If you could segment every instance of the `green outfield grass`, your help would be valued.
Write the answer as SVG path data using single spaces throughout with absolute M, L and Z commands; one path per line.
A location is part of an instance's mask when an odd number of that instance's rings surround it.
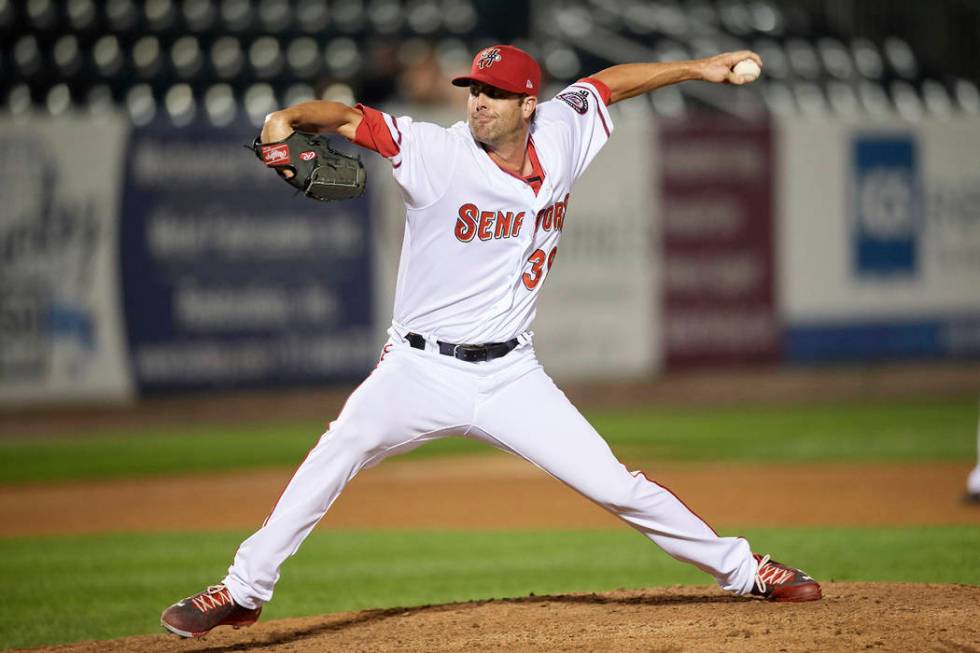
M 977 401 L 972 397 L 956 400 L 822 405 L 788 408 L 745 408 L 595 412 L 587 415 L 620 456 L 629 460 L 784 462 L 907 460 L 967 460 L 976 457 Z M 0 440 L 0 483 L 40 482 L 221 471 L 267 467 L 296 466 L 323 430 L 322 422 L 152 428 L 128 432 L 80 434 L 69 437 L 37 437 Z M 407 456 L 432 456 L 491 451 L 485 444 L 454 438 L 424 446 Z
M 421 531 L 315 532 L 284 569 L 275 600 L 266 608 L 265 619 L 373 608 L 419 605 L 477 599 L 662 586 L 676 584 L 709 584 L 712 580 L 694 568 L 674 561 L 627 527 L 619 531 L 557 532 L 425 532 Z M 0 539 L 0 572 L 4 581 L 4 610 L 0 611 L 0 649 L 159 632 L 158 615 L 166 605 L 219 579 L 245 533 L 114 535 Z M 757 549 L 803 567 L 818 579 L 980 584 L 980 527 L 744 529 Z

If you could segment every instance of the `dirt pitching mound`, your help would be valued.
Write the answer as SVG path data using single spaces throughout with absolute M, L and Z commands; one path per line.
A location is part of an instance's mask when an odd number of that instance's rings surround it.
M 220 628 L 203 640 L 181 640 L 164 634 L 107 641 L 82 643 L 39 650 L 81 653 L 136 651 L 149 653 L 259 651 L 265 652 L 346 651 L 472 651 L 476 650 L 575 651 L 782 651 L 789 653 L 819 650 L 951 651 L 980 651 L 980 586 L 873 583 L 825 583 L 823 601 L 800 604 L 778 604 L 727 596 L 714 587 L 676 587 L 579 595 L 544 596 L 368 611 L 264 622 L 244 631 Z

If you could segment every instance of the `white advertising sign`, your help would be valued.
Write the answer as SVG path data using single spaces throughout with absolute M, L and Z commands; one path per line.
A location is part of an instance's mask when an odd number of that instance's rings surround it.
M 0 405 L 18 405 L 33 402 L 117 401 L 131 398 L 132 388 L 127 366 L 118 293 L 117 229 L 122 157 L 127 128 L 122 120 L 94 124 L 86 119 L 23 123 L 0 122 Z
M 659 364 L 661 356 L 658 309 L 651 241 L 653 208 L 655 201 L 653 158 L 655 143 L 649 116 L 626 112 L 612 115 L 616 126 L 609 141 L 571 191 L 568 210 L 554 268 L 542 292 L 533 329 L 537 354 L 545 367 L 556 379 L 617 379 L 649 375 Z
M 841 124 L 830 122 L 782 121 L 780 127 L 781 191 L 779 195 L 779 239 L 780 305 L 787 321 L 838 318 L 892 318 L 980 311 L 980 119 L 959 118 L 955 120 L 908 123 Z

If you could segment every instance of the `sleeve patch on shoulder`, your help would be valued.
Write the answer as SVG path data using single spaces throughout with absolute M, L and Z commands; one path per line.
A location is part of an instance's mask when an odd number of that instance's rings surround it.
M 574 110 L 581 115 L 587 114 L 589 106 L 589 92 L 586 90 L 569 90 L 558 95 L 557 98 L 569 105 Z

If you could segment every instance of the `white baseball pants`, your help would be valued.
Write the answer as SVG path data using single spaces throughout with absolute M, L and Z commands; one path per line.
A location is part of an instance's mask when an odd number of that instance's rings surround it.
M 746 539 L 719 536 L 669 491 L 636 472 L 630 472 L 615 457 L 607 444 L 555 385 L 538 362 L 528 341 L 505 356 L 489 362 L 470 363 L 437 353 L 433 342 L 424 350 L 414 349 L 394 335 L 380 364 L 352 394 L 340 414 L 300 465 L 262 528 L 242 543 L 224 581 L 236 603 L 252 609 L 270 600 L 283 562 L 292 555 L 356 474 L 394 454 L 410 450 L 426 442 L 451 435 L 475 438 L 522 457 L 627 522 L 673 557 L 692 564 L 713 576 L 724 589 L 743 594 L 751 591 L 757 566 Z
M 977 439 L 978 463 L 968 476 L 967 483 L 967 491 L 972 494 L 980 493 L 980 424 L 978 424 Z

